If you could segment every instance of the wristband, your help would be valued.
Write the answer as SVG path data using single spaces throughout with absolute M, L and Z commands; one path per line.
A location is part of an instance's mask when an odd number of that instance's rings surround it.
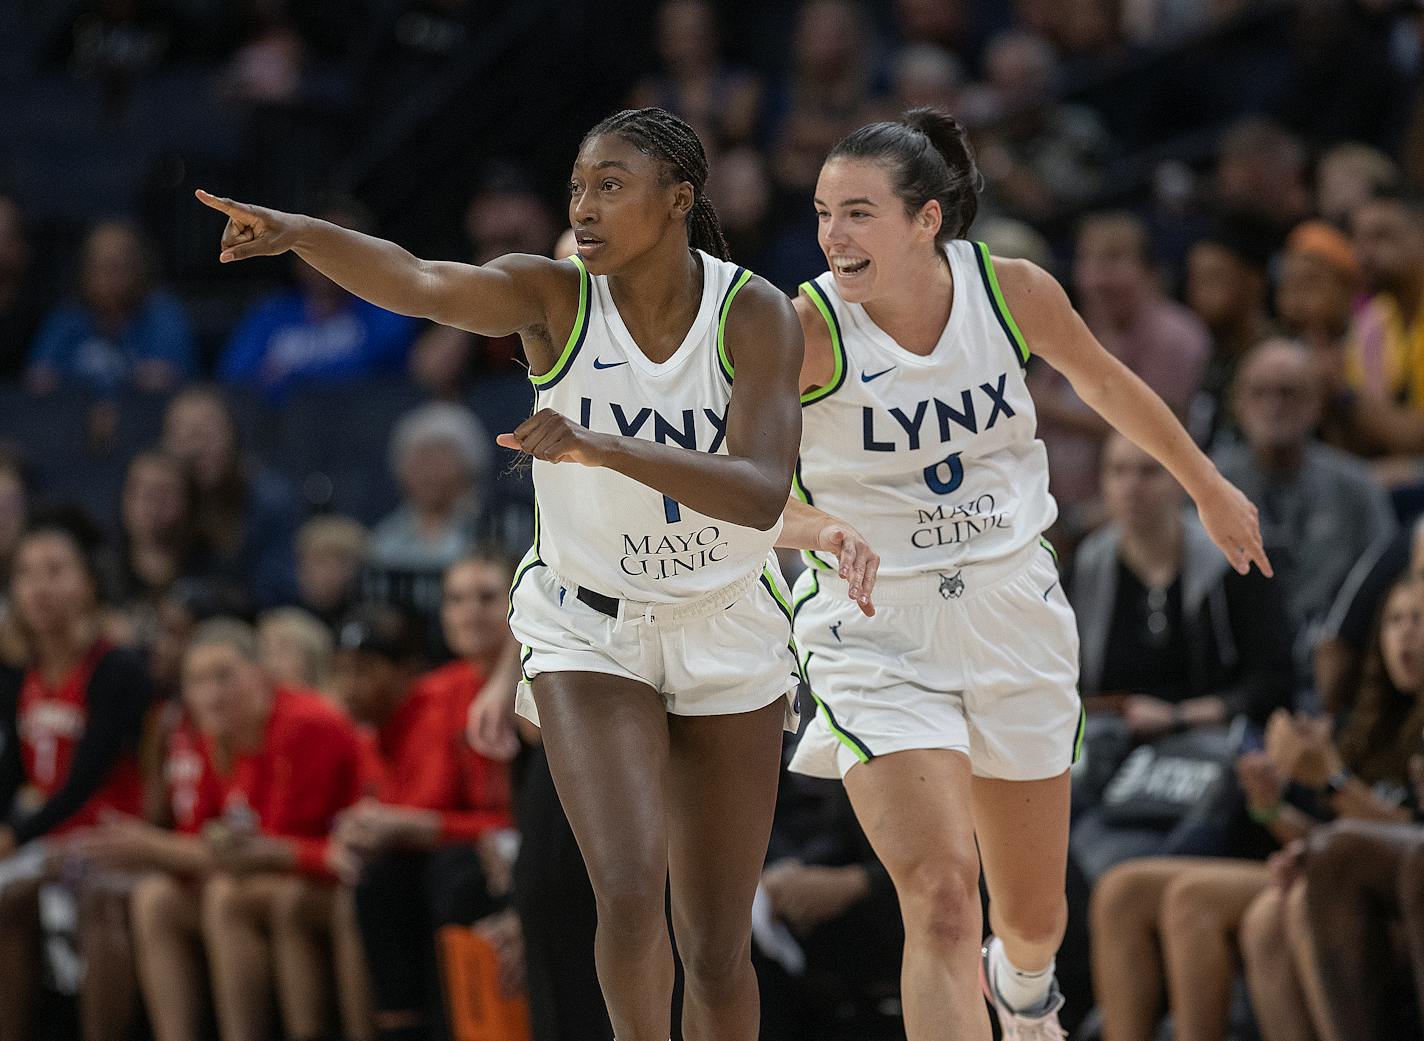
M 1253 806 L 1248 806 L 1248 814 L 1251 820 L 1259 824 L 1268 825 L 1276 821 L 1281 816 L 1281 804 L 1278 802 L 1269 808 L 1261 808 Z

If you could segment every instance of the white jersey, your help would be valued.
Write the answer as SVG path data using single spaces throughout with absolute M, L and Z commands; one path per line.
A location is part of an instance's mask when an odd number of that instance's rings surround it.
M 1036 436 L 1036 415 L 1022 372 L 1030 354 L 1000 294 L 987 247 L 958 239 L 945 245 L 955 291 L 950 317 L 933 351 L 924 357 L 905 350 L 872 321 L 862 305 L 842 300 L 829 271 L 801 287 L 828 323 L 835 359 L 835 376 L 829 384 L 803 394 L 803 436 L 795 490 L 800 498 L 855 525 L 881 556 L 880 575 L 896 576 L 945 571 L 1008 557 L 1038 539 L 1057 517 L 1056 505 L 1049 492 L 1046 450 Z M 836 563 L 828 554 L 807 554 L 809 564 L 829 571 Z
M 533 461 L 537 530 L 531 556 L 565 581 L 623 599 L 666 603 L 705 595 L 764 567 L 781 525 L 763 531 L 707 516 L 611 469 Z M 701 305 L 684 341 L 666 362 L 653 363 L 634 342 L 615 306 L 605 276 L 591 276 L 578 258 L 571 258 L 581 271 L 580 304 L 575 326 L 557 363 L 547 374 L 531 377 L 536 389 L 536 409 L 551 408 L 594 431 L 640 438 L 692 450 L 725 454 L 726 417 L 734 373 L 722 339 L 733 298 L 752 276 L 749 271 L 699 251 L 703 273 Z

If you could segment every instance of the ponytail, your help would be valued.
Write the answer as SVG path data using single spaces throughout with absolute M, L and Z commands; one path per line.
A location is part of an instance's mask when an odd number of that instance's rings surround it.
M 911 216 L 918 213 L 931 200 L 939 201 L 942 217 L 937 242 L 964 237 L 975 219 L 982 180 L 963 126 L 950 115 L 930 107 L 919 107 L 904 113 L 900 120 L 869 124 L 851 133 L 832 149 L 827 159 L 848 158 L 871 160 L 885 164 L 890 171 L 893 189 Z

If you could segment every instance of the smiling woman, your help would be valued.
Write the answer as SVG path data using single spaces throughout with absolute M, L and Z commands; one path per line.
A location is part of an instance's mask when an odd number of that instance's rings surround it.
M 601 985 L 619 1041 L 664 1041 L 669 1036 L 673 965 L 665 915 L 664 890 L 671 869 L 673 917 L 685 972 L 684 1033 L 715 1041 L 753 1041 L 758 1031 L 758 996 L 749 956 L 750 908 L 765 854 L 774 807 L 782 726 L 794 726 L 799 667 L 791 642 L 789 597 L 771 548 L 780 531 L 800 435 L 796 384 L 802 344 L 791 303 L 762 279 L 729 262 L 715 212 L 703 189 L 708 162 L 688 124 L 657 108 L 613 114 L 585 136 L 571 173 L 569 210 L 578 252 L 566 261 L 510 254 L 480 266 L 419 260 L 396 245 L 321 221 L 198 194 L 201 201 L 228 216 L 220 258 L 225 262 L 291 250 L 342 286 L 380 306 L 485 335 L 521 334 L 537 396 L 536 414 L 498 442 L 534 457 L 536 536 L 515 577 L 509 617 L 523 648 L 519 710 L 541 724 L 552 773 L 590 873 L 599 908 L 596 954 Z M 864 548 L 852 531 L 798 514 L 808 542 Z

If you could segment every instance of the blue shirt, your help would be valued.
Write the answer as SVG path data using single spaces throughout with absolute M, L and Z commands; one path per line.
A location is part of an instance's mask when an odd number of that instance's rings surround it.
M 195 350 L 191 328 L 181 302 L 170 291 L 156 290 L 146 296 L 132 319 L 114 336 L 99 329 L 91 310 L 78 301 L 56 307 L 44 323 L 34 343 L 30 359 L 31 366 L 44 366 L 101 390 L 111 390 L 129 383 L 135 363 L 157 360 L 171 365 L 180 380 L 194 372 Z
M 390 312 L 352 296 L 347 308 L 321 319 L 310 314 L 304 297 L 295 290 L 269 297 L 252 308 L 236 330 L 221 359 L 218 375 L 225 382 L 255 385 L 274 401 L 284 398 L 298 382 L 378 374 L 399 369 L 420 325 L 417 320 Z

